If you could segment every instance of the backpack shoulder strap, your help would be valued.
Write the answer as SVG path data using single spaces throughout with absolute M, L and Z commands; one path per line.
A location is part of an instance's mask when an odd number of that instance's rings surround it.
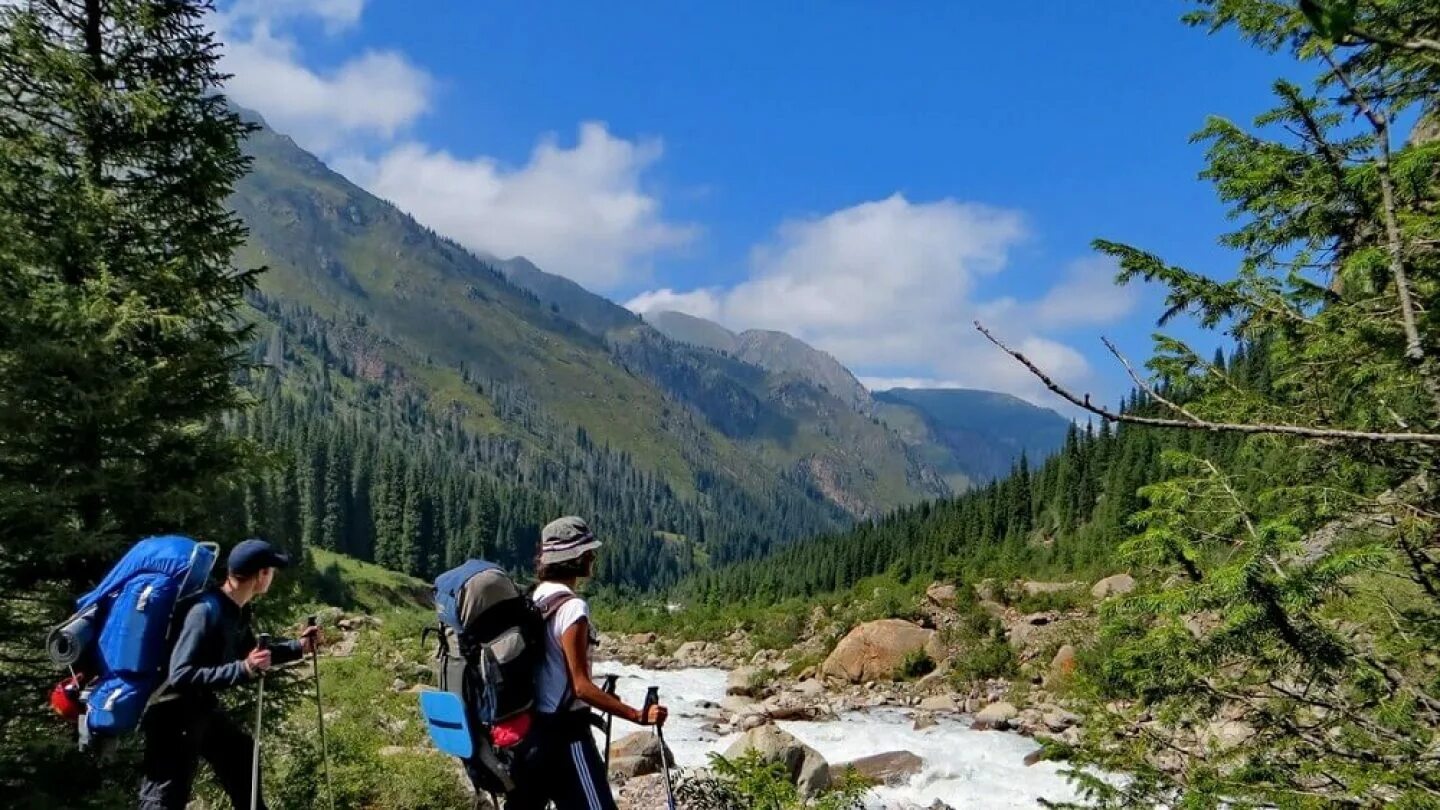
M 191 610 L 198 606 L 203 608 L 206 613 L 207 624 L 213 623 L 219 616 L 220 607 L 217 602 L 218 594 L 213 590 L 207 590 L 197 595 L 178 600 L 172 611 L 170 623 L 167 633 L 167 642 L 173 643 Z
M 580 597 L 572 591 L 567 590 L 555 592 L 535 602 L 535 606 L 543 618 L 547 626 L 562 606 Z M 565 673 L 565 690 L 560 700 L 560 706 L 573 706 L 578 700 L 570 673 L 567 666 Z M 592 626 L 587 640 L 592 647 L 596 645 L 595 632 Z
M 563 605 L 579 597 L 573 591 L 566 590 L 553 593 L 536 601 L 535 606 L 540 612 L 544 620 L 548 623 Z

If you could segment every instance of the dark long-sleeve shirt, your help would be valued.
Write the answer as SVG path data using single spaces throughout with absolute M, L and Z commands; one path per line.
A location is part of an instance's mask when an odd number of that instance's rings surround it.
M 200 706 L 211 706 L 217 702 L 216 691 L 252 681 L 255 677 L 246 669 L 245 658 L 258 643 L 251 627 L 251 611 L 238 605 L 221 591 L 211 591 L 191 604 L 180 619 L 171 654 L 167 679 L 156 701 L 185 700 Z M 270 646 L 274 666 L 297 660 L 303 655 L 300 641 L 272 640 Z

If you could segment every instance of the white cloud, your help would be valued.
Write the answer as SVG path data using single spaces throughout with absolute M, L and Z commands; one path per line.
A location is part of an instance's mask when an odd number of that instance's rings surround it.
M 1116 290 L 1104 275 L 1112 270 L 1100 262 L 1075 262 L 1056 285 L 1033 300 L 983 299 L 977 292 L 979 280 L 1007 271 L 1012 250 L 1027 237 L 1022 216 L 1013 211 L 948 199 L 915 203 L 898 194 L 817 217 L 783 224 L 772 240 L 752 251 L 749 278 L 727 289 L 657 290 L 639 295 L 626 305 L 638 312 L 674 309 L 717 320 L 734 329 L 769 328 L 784 330 L 834 355 L 875 386 L 968 387 L 1005 391 L 1039 403 L 1054 405 L 1053 397 L 1022 367 L 983 340 L 971 323 L 980 317 L 1012 345 L 1064 381 L 1083 386 L 1092 374 L 1083 354 L 1045 334 L 1073 326 L 1107 323 L 1129 311 L 1134 295 Z
M 1139 291 L 1136 286 L 1117 286 L 1114 281 L 1119 268 L 1115 260 L 1104 256 L 1093 256 L 1071 263 L 1063 280 L 1049 290 L 1043 298 L 1034 305 L 1034 317 L 1053 328 L 1111 323 L 1129 313 L 1138 301 Z
M 626 303 L 625 307 L 636 313 L 642 314 L 650 312 L 675 311 L 683 312 L 698 317 L 714 320 L 722 317 L 722 310 L 721 292 L 714 289 L 700 289 L 687 292 L 677 292 L 667 287 L 642 293 Z
M 1139 299 L 1139 290 L 1131 286 L 1117 286 L 1114 281 L 1119 266 L 1113 259 L 1103 256 L 1092 256 L 1074 260 L 1064 265 L 1058 277 L 1047 286 L 1032 290 L 1038 297 L 1021 299 L 1009 295 L 977 303 L 975 312 L 980 319 L 991 322 L 1022 321 L 1041 323 L 1051 330 L 1109 324 L 1131 312 Z
M 542 137 L 525 165 L 511 168 L 488 156 L 462 156 L 404 139 L 410 126 L 430 109 L 436 81 L 398 51 L 366 50 L 332 67 L 319 70 L 306 63 L 291 30 L 305 21 L 318 22 L 333 36 L 359 23 L 365 0 L 236 0 L 216 14 L 213 22 L 226 44 L 222 68 L 233 75 L 225 90 L 240 105 L 256 109 L 277 129 L 323 157 L 357 183 L 400 206 L 427 225 L 474 250 L 503 257 L 525 255 L 545 269 L 601 289 L 646 278 L 652 256 L 687 244 L 699 230 L 693 226 L 669 221 L 662 215 L 660 197 L 644 187 L 644 176 L 663 155 L 659 139 L 634 141 L 611 135 L 603 123 L 582 123 L 576 145 L 562 147 L 553 136 Z
M 434 86 L 433 78 L 396 51 L 368 50 L 324 71 L 303 64 L 296 40 L 277 31 L 301 18 L 318 19 L 332 35 L 357 23 L 363 8 L 363 0 L 242 0 L 214 16 L 214 23 L 225 44 L 222 68 L 232 75 L 225 92 L 239 104 L 258 110 L 270 123 L 308 149 L 324 153 L 349 144 L 356 138 L 393 139 L 430 108 Z
M 507 167 L 487 156 L 464 158 L 413 143 L 401 145 L 375 160 L 355 157 L 338 161 L 338 169 L 376 194 L 390 200 L 431 227 L 473 249 L 503 257 L 524 255 L 547 271 L 559 273 L 581 283 L 602 289 L 645 276 L 651 256 L 686 245 L 697 233 L 696 227 L 666 220 L 659 197 L 643 188 L 644 175 L 663 154 L 660 140 L 631 141 L 612 135 L 601 122 L 582 123 L 576 144 L 567 148 L 551 137 L 542 138 L 523 167 Z

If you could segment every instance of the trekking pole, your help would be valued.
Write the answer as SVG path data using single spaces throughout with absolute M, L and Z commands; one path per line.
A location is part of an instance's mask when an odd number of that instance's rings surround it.
M 325 731 L 323 704 L 321 696 L 320 679 L 318 665 L 318 648 L 312 639 L 311 655 L 317 707 L 317 721 L 327 788 L 327 794 L 330 810 L 334 810 L 334 797 Z M 317 616 L 311 614 L 307 619 L 307 627 L 312 628 L 317 627 Z
M 605 743 L 604 760 L 607 777 L 610 769 L 610 750 L 613 715 L 607 713 L 605 720 Z M 613 674 L 603 675 L 603 690 L 606 694 L 615 695 L 618 676 Z
M 665 779 L 665 783 L 667 794 L 667 804 L 668 810 L 676 810 L 670 766 L 666 759 L 666 747 L 661 725 L 657 723 L 654 728 L 660 745 L 660 757 Z M 659 701 L 658 686 L 652 686 L 648 688 L 644 704 L 642 708 L 642 720 L 652 706 L 658 705 Z
M 259 785 L 262 718 L 264 694 L 264 672 L 262 672 L 258 681 L 256 715 L 255 726 L 253 731 L 254 741 L 252 757 L 252 768 L 250 790 L 250 810 L 257 810 L 259 797 Z M 257 648 L 261 650 L 268 650 L 270 642 L 270 635 L 261 633 L 258 637 Z

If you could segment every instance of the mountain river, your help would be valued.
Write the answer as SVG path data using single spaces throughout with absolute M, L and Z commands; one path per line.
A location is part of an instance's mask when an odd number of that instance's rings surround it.
M 908 751 L 924 759 L 923 769 L 901 786 L 874 788 L 869 806 L 876 809 L 925 808 L 938 799 L 956 808 L 1035 808 L 1038 798 L 1073 801 L 1078 796 L 1053 763 L 1041 762 L 1027 768 L 1022 759 L 1038 747 L 1032 740 L 1013 733 L 970 730 L 967 717 L 939 718 L 937 724 L 918 732 L 912 728 L 913 713 L 902 709 L 884 708 L 845 713 L 835 720 L 818 722 L 779 722 L 779 726 L 821 753 L 832 765 L 883 752 Z M 703 728 L 716 719 L 719 710 L 703 706 L 720 703 L 725 697 L 726 671 L 719 669 L 691 669 L 654 671 L 615 662 L 596 662 L 595 672 L 619 674 L 618 692 L 626 701 L 639 706 L 649 685 L 659 686 L 661 699 L 672 711 L 664 734 L 679 767 L 705 766 L 708 752 L 722 753 L 738 735 L 720 736 Z M 635 730 L 621 722 L 613 730 L 617 738 Z

